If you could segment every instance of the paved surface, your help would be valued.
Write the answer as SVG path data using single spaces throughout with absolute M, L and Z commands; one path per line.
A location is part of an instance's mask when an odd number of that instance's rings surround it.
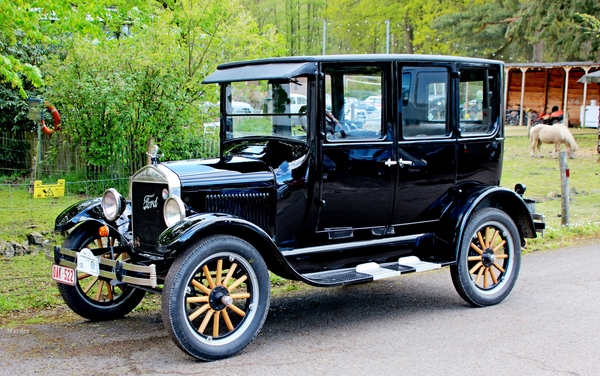
M 17 329 L 0 328 L 0 375 L 39 374 L 141 374 L 284 375 L 416 375 L 433 374 L 456 375 L 474 374 L 499 375 L 600 375 L 600 275 L 599 270 L 600 244 L 585 246 L 525 255 L 517 286 L 504 302 L 497 306 L 477 309 L 466 305 L 455 292 L 447 269 L 404 276 L 355 286 L 297 292 L 289 297 L 273 299 L 270 313 L 260 336 L 239 355 L 224 361 L 205 363 L 195 361 L 181 352 L 170 340 L 156 312 L 105 323 L 76 322 L 63 324 L 25 326 Z

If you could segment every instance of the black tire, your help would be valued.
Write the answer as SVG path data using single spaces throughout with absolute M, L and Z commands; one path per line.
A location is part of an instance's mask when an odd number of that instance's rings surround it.
M 502 301 L 512 290 L 516 282 L 520 270 L 521 256 L 520 237 L 517 229 L 512 219 L 503 211 L 493 208 L 486 208 L 478 211 L 471 217 L 461 241 L 456 265 L 451 266 L 451 275 L 454 286 L 461 297 L 472 306 L 480 307 L 493 305 Z
M 94 277 L 78 271 L 78 279 L 75 286 L 58 283 L 58 289 L 65 303 L 77 314 L 91 321 L 105 321 L 121 318 L 133 310 L 141 301 L 145 295 L 145 291 L 126 286 L 111 286 L 108 279 L 100 277 Z M 99 247 L 105 247 L 111 243 L 115 246 L 119 246 L 118 237 L 110 233 L 108 237 L 102 237 L 98 234 L 99 224 L 83 224 L 72 231 L 64 242 L 62 247 L 78 251 L 86 247 L 90 249 L 96 256 L 110 257 L 110 253 L 103 252 Z M 127 254 L 123 253 L 115 255 L 118 260 L 125 261 L 129 258 Z
M 197 242 L 175 260 L 168 273 L 164 286 L 162 297 L 162 315 L 165 328 L 176 345 L 188 354 L 200 360 L 211 361 L 230 357 L 242 351 L 258 334 L 267 316 L 270 300 L 270 281 L 267 267 L 258 251 L 251 245 L 240 238 L 222 235 L 203 239 Z

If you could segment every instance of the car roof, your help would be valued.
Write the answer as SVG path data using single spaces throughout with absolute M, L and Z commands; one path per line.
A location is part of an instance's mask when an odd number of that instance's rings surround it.
M 284 80 L 299 76 L 317 75 L 318 71 L 318 64 L 327 62 L 348 63 L 388 62 L 395 61 L 421 63 L 472 63 L 504 65 L 502 61 L 477 58 L 437 55 L 393 54 L 365 54 L 363 55 L 332 55 L 310 56 L 276 57 L 227 63 L 219 65 L 216 71 L 204 79 L 203 83 L 215 83 L 254 80 L 273 80 L 280 79 Z

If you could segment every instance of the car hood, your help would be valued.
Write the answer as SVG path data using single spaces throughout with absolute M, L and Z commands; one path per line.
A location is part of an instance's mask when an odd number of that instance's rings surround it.
M 275 184 L 275 177 L 271 168 L 261 161 L 240 157 L 226 157 L 218 159 L 198 160 L 192 160 L 162 163 L 162 165 L 173 171 L 179 178 L 181 182 L 181 186 L 183 190 L 194 190 L 194 188 L 210 187 L 212 189 L 218 189 L 224 187 L 249 187 L 262 188 L 273 187 Z

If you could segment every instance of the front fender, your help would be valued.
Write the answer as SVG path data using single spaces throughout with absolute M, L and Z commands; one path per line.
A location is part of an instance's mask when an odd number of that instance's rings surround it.
M 474 212 L 480 209 L 488 207 L 493 207 L 502 210 L 508 214 L 517 226 L 522 242 L 527 238 L 536 238 L 536 233 L 532 217 L 522 197 L 515 192 L 503 187 L 480 185 L 475 185 L 466 190 L 458 190 L 455 192 L 456 198 L 452 203 L 451 207 L 446 211 L 440 222 L 440 227 L 437 235 L 451 244 L 454 245 L 455 257 L 461 246 L 461 240 L 469 220 Z
M 214 235 L 232 235 L 243 239 L 253 245 L 265 260 L 269 269 L 280 276 L 289 279 L 301 279 L 302 277 L 289 265 L 272 239 L 265 231 L 253 223 L 229 214 L 207 213 L 193 215 L 182 220 L 166 230 L 158 238 L 158 252 L 164 259 L 175 258 L 198 239 Z
M 124 244 L 128 244 L 130 240 L 124 237 L 129 225 L 129 213 L 132 211 L 129 200 L 123 214 L 115 222 L 108 222 L 104 217 L 101 205 L 103 199 L 99 198 L 94 198 L 75 203 L 67 208 L 56 217 L 55 224 L 55 232 L 63 233 L 82 223 L 91 221 L 99 224 L 99 226 L 105 225 L 109 227 L 120 234 L 122 238 L 121 241 Z
M 94 198 L 75 203 L 67 208 L 56 217 L 55 224 L 55 232 L 65 232 L 78 224 L 88 220 L 95 220 L 104 222 L 103 214 L 101 206 L 102 198 Z

